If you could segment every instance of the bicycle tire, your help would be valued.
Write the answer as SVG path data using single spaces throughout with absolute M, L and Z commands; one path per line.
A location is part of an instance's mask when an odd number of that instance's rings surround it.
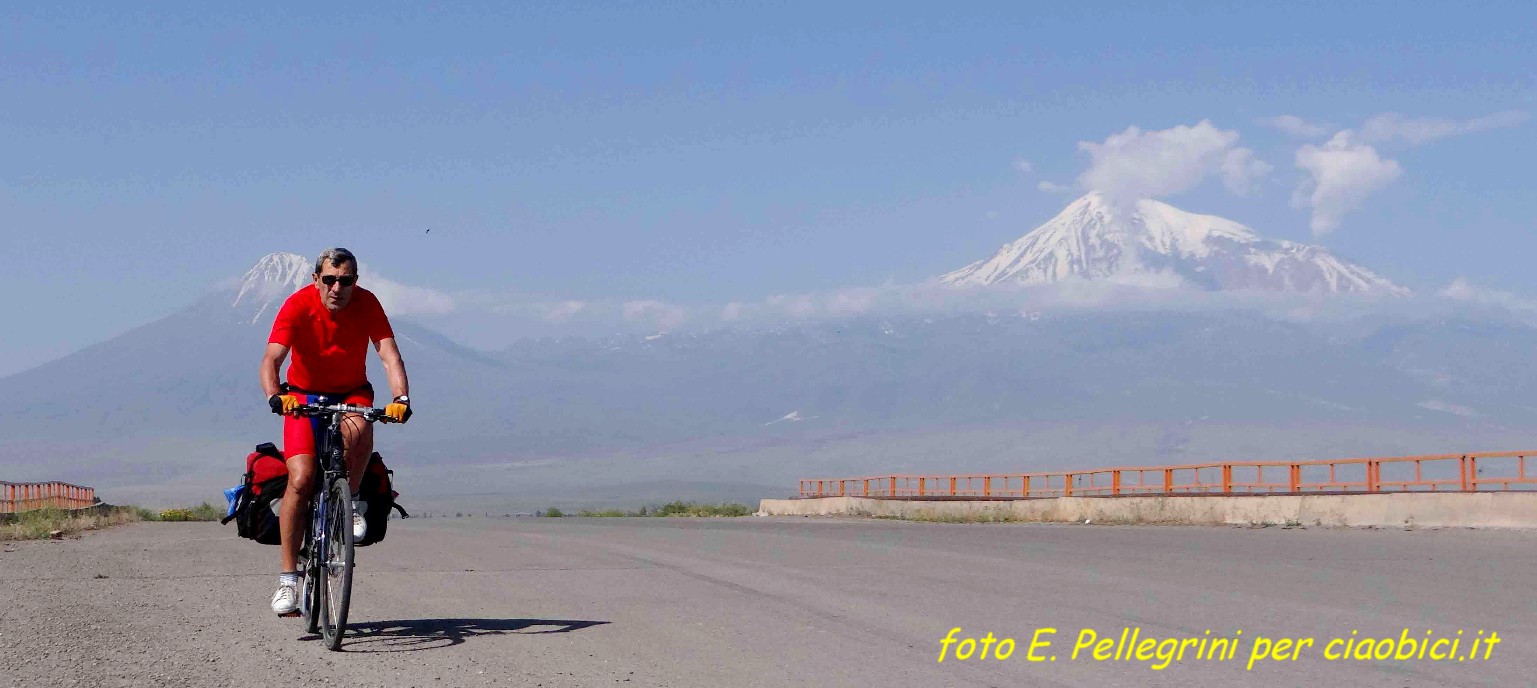
M 320 634 L 320 606 L 319 591 L 314 582 L 318 580 L 319 568 L 307 562 L 304 567 L 304 579 L 301 590 L 301 615 L 305 618 L 306 632 L 312 634 Z
M 320 634 L 320 607 L 319 592 L 316 586 L 319 570 L 315 553 L 317 545 L 313 523 L 314 514 L 312 506 L 306 514 L 299 554 L 299 569 L 303 578 L 300 589 L 300 613 L 305 623 L 306 632 L 312 634 Z
M 329 650 L 339 650 L 345 631 L 349 608 L 354 559 L 354 541 L 352 527 L 353 511 L 348 480 L 341 475 L 330 480 L 326 501 L 324 558 L 319 567 L 323 579 L 317 580 L 321 603 L 321 634 Z

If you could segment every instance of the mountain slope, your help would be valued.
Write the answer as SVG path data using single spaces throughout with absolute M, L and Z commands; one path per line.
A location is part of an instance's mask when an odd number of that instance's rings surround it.
M 313 271 L 308 259 L 292 254 L 273 254 L 262 258 L 238 283 L 212 291 L 180 311 L 41 366 L 0 379 L 0 394 L 18 401 L 0 408 L 0 463 L 14 470 L 30 464 L 29 477 L 70 474 L 70 467 L 88 466 L 97 477 L 150 476 L 216 468 L 227 472 L 231 457 L 262 441 L 280 441 L 279 420 L 270 414 L 258 382 L 258 366 L 278 307 Z M 408 320 L 392 319 L 412 380 L 414 397 L 453 398 L 456 389 L 478 389 L 501 364 Z M 493 398 L 452 413 L 418 414 L 409 426 L 417 433 L 380 432 L 394 441 L 415 436 L 436 439 L 466 435 L 499 422 L 506 414 Z M 383 386 L 385 378 L 375 356 L 370 355 L 370 379 Z
M 643 337 L 525 341 L 497 352 L 475 352 L 408 320 L 394 322 L 418 407 L 410 424 L 379 429 L 380 446 L 410 493 L 458 496 L 510 490 L 595 489 L 653 480 L 785 484 L 809 475 L 1079 467 L 1197 460 L 1236 455 L 1271 458 L 1510 448 L 1537 415 L 1526 398 L 1537 374 L 1524 360 L 1537 344 L 1537 330 L 1517 325 L 1401 318 L 1307 325 L 1238 310 L 1202 313 L 1122 309 L 1062 309 L 1037 317 L 975 315 L 857 319 Z M 0 383 L 0 480 L 62 479 L 156 496 L 178 484 L 191 499 L 217 498 L 253 444 L 279 440 L 280 421 L 269 413 L 256 380 L 258 364 L 278 299 L 293 288 L 291 269 L 263 270 L 172 315 Z M 385 380 L 371 355 L 370 379 Z
M 1219 217 L 1193 214 L 1154 200 L 1139 200 L 1132 208 L 1117 208 L 1095 192 L 1076 200 L 1050 221 L 1000 249 L 995 255 L 939 277 L 942 283 L 965 286 L 1001 284 L 1051 284 L 1077 280 L 1100 280 L 1169 285 L 1180 283 L 1211 290 L 1254 290 L 1296 292 L 1408 294 L 1406 290 L 1362 267 L 1338 259 L 1321 247 L 1264 239 L 1246 226 Z

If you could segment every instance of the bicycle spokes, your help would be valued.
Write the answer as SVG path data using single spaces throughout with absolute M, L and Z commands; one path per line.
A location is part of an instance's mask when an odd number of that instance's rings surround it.
M 324 506 L 324 546 L 319 550 L 323 553 L 318 570 L 325 578 L 320 582 L 323 588 L 322 633 L 328 647 L 333 650 L 339 649 L 345 629 L 349 605 L 353 563 L 352 514 L 349 488 L 345 477 L 338 476 L 330 479 Z

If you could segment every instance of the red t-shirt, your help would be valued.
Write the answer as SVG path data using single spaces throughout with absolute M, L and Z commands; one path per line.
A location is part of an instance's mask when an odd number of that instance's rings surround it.
M 392 329 L 380 303 L 372 293 L 356 286 L 348 304 L 335 314 L 322 305 L 319 291 L 312 284 L 297 291 L 286 300 L 277 315 L 269 341 L 289 347 L 291 356 L 287 382 L 301 389 L 313 392 L 345 393 L 366 384 L 366 355 L 369 343 L 393 337 Z

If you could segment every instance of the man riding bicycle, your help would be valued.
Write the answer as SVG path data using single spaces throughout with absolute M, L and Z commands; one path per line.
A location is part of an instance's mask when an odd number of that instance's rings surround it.
M 321 253 L 315 264 L 314 282 L 289 296 L 278 313 L 260 367 L 260 381 L 273 413 L 284 415 L 283 450 L 289 478 L 280 509 L 281 564 L 278 588 L 270 605 L 278 615 L 292 615 L 298 612 L 298 586 L 302 580 L 296 564 L 309 502 L 314 491 L 316 447 L 311 419 L 299 416 L 295 410 L 323 395 L 331 402 L 372 407 L 375 392 L 366 377 L 366 347 L 372 341 L 384 366 L 394 400 L 385 407 L 385 415 L 397 422 L 405 422 L 411 415 L 407 376 L 389 321 L 375 295 L 357 285 L 358 265 L 355 256 L 345 248 L 332 248 Z M 341 425 L 349 482 L 354 506 L 353 535 L 360 540 L 367 531 L 362 514 L 367 505 L 357 496 L 373 446 L 373 426 L 357 414 L 348 414 Z M 293 352 L 287 384 L 279 383 L 279 372 L 288 353 Z

